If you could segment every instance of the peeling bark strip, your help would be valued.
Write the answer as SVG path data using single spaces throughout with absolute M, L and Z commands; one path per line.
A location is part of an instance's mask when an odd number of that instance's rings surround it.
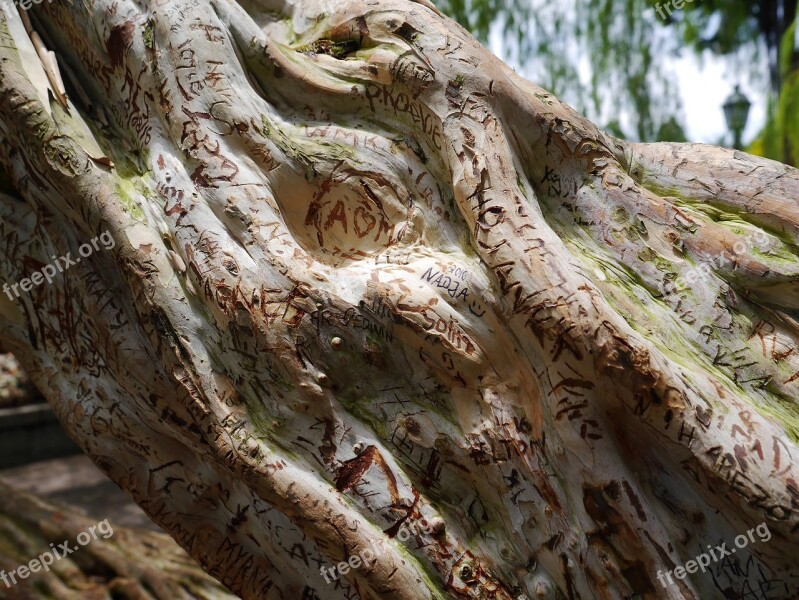
M 799 538 L 799 350 L 799 260 L 799 171 L 737 152 L 696 145 L 640 145 L 614 140 L 543 90 L 524 81 L 424 0 L 265 1 L 249 8 L 215 0 L 94 1 L 35 8 L 36 33 L 59 61 L 44 70 L 21 22 L 0 21 L 0 159 L 19 192 L 0 196 L 0 280 L 9 281 L 105 230 L 117 245 L 12 304 L 0 294 L 0 342 L 23 360 L 74 439 L 211 573 L 247 600 L 615 598 L 727 599 L 799 588 L 795 559 Z M 656 576 L 762 522 L 774 536 L 663 589 Z M 337 564 L 375 548 L 375 560 L 326 585 L 319 567 Z M 50 100 L 54 68 L 65 75 L 68 111 Z M 691 287 L 675 288 L 697 264 L 710 265 Z M 404 541 L 395 536 L 404 526 L 422 533 Z M 432 533 L 417 525 L 439 523 Z

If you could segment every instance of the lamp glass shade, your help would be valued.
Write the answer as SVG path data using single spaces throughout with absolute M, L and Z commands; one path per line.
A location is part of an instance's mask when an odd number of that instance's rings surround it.
M 733 93 L 728 97 L 723 106 L 728 127 L 733 131 L 741 131 L 745 128 L 751 104 L 745 95 L 742 94 L 738 86 L 736 85 Z

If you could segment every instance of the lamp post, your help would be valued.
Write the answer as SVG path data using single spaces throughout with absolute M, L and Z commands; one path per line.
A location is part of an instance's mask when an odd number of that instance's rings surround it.
M 741 136 L 746 125 L 751 104 L 746 96 L 740 91 L 740 87 L 736 85 L 732 94 L 726 100 L 723 107 L 728 128 L 733 132 L 734 140 L 734 148 L 740 150 L 742 147 Z

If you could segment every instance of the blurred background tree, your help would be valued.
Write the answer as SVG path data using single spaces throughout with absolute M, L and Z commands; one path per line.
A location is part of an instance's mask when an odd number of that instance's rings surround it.
M 751 86 L 767 90 L 768 120 L 764 129 L 748 149 L 752 152 L 796 165 L 799 145 L 799 53 L 794 24 L 797 16 L 797 0 L 686 0 L 680 9 L 674 6 L 674 0 L 562 0 L 556 3 L 545 0 L 435 0 L 439 7 L 512 62 L 522 67 L 527 75 L 620 137 L 644 141 L 685 141 L 683 118 L 677 87 L 679 78 L 672 65 L 682 52 L 689 51 L 700 57 L 708 52 L 726 60 L 739 78 L 747 78 Z
M 766 126 L 749 148 L 752 153 L 799 166 L 799 32 L 797 28 L 799 20 L 795 20 L 793 25 L 783 36 L 780 55 L 780 68 L 779 72 L 781 88 L 779 93 L 770 103 L 768 120 Z

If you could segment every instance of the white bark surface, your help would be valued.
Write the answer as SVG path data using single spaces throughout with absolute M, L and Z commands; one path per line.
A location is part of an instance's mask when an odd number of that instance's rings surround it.
M 0 156 L 19 194 L 0 201 L 1 278 L 13 283 L 108 230 L 116 243 L 14 301 L 0 295 L 0 338 L 21 358 L 75 440 L 211 573 L 245 599 L 614 598 L 746 598 L 747 589 L 768 588 L 772 598 L 790 598 L 799 588 L 796 560 L 799 499 L 797 393 L 799 384 L 797 255 L 799 172 L 737 152 L 698 145 L 637 145 L 614 140 L 545 91 L 523 80 L 425 1 L 381 0 L 235 2 L 208 0 L 56 2 L 33 10 L 32 28 L 55 53 L 66 94 L 40 64 L 23 23 L 0 21 Z M 664 589 L 655 576 L 764 522 L 774 537 Z M 319 572 L 375 544 L 382 549 L 372 562 L 328 584 Z M 401 526 L 434 524 L 431 532 L 398 542 Z M 701 278 L 675 288 L 702 264 Z

